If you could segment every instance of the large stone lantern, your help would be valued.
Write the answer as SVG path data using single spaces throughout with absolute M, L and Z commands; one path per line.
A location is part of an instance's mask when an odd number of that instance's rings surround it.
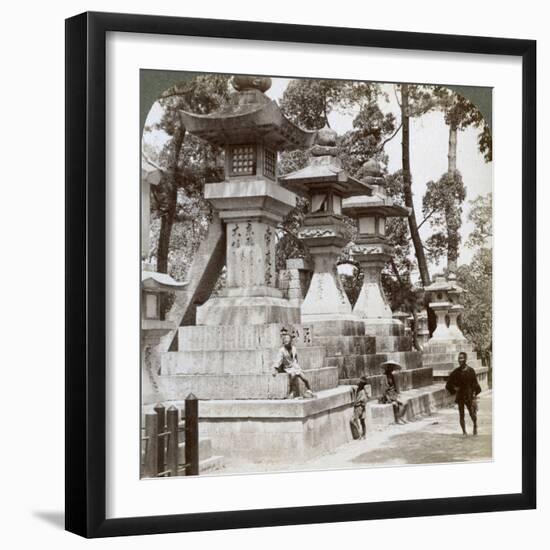
M 344 200 L 342 210 L 344 214 L 357 219 L 358 227 L 358 237 L 352 248 L 353 257 L 359 262 L 364 274 L 363 286 L 353 310 L 354 314 L 366 322 L 367 328 L 382 325 L 401 324 L 398 320 L 392 318 L 392 312 L 382 287 L 381 280 L 381 271 L 393 255 L 393 250 L 386 237 L 386 218 L 391 217 L 408 217 L 409 209 L 395 203 L 386 194 L 380 166 L 378 162 L 371 160 L 364 165 L 366 176 L 366 183 L 374 190 L 371 195 L 355 196 Z
M 300 129 L 285 118 L 276 103 L 263 94 L 271 85 L 271 78 L 239 76 L 232 79 L 235 90 L 226 106 L 213 114 L 201 115 L 181 111 L 182 122 L 189 132 L 225 150 L 225 181 L 205 185 L 205 197 L 213 206 L 226 226 L 226 263 L 227 275 L 226 288 L 197 309 L 197 325 L 231 325 L 299 322 L 299 308 L 285 299 L 278 288 L 275 261 L 276 239 L 276 227 L 296 204 L 296 195 L 277 184 L 277 152 L 286 149 L 293 150 L 310 146 L 315 134 Z
M 299 237 L 309 250 L 314 260 L 314 271 L 307 294 L 302 304 L 301 317 L 303 323 L 332 320 L 356 320 L 352 313 L 352 309 L 337 272 L 336 261 L 342 249 L 349 241 L 349 233 L 342 216 L 342 201 L 346 198 L 372 192 L 369 186 L 349 176 L 344 170 L 340 160 L 337 156 L 336 132 L 326 127 L 318 132 L 315 144 L 311 150 L 311 159 L 306 167 L 280 178 L 281 182 L 286 188 L 306 196 L 309 200 L 309 209 L 299 233 Z

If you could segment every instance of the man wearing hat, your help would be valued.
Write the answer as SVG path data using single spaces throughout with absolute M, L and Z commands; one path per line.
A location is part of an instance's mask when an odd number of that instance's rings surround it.
M 304 393 L 304 397 L 315 397 L 311 390 L 310 384 L 308 380 L 305 376 L 298 362 L 297 352 L 295 347 L 292 343 L 292 337 L 285 327 L 280 332 L 283 344 L 279 350 L 273 365 L 273 376 L 283 372 L 289 374 L 289 393 L 286 399 L 291 399 L 298 396 L 299 391 L 297 387 L 298 379 L 302 380 L 306 388 Z
M 386 361 L 380 365 L 383 369 L 384 373 L 386 376 L 386 388 L 383 395 L 379 400 L 379 403 L 392 404 L 394 413 L 395 424 L 406 424 L 405 416 L 406 416 L 409 403 L 403 403 L 400 398 L 395 378 L 394 372 L 401 369 L 401 366 L 397 363 L 393 361 Z

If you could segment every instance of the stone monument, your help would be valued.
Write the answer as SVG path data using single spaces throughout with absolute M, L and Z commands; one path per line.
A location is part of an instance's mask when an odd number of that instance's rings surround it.
M 235 91 L 222 109 L 207 116 L 181 112 L 182 121 L 189 133 L 225 149 L 225 180 L 205 185 L 205 197 L 211 204 L 225 226 L 227 283 L 224 289 L 196 309 L 196 325 L 178 328 L 177 350 L 163 353 L 160 378 L 165 400 L 180 402 L 191 391 L 200 399 L 200 432 L 210 438 L 216 454 L 237 457 L 252 461 L 300 460 L 329 450 L 349 439 L 348 423 L 351 412 L 351 389 L 338 386 L 338 368 L 326 365 L 326 349 L 311 340 L 311 326 L 300 323 L 300 300 L 285 298 L 279 287 L 275 261 L 277 225 L 296 204 L 296 195 L 278 184 L 278 151 L 312 146 L 316 133 L 302 130 L 284 117 L 277 104 L 264 94 L 271 84 L 270 78 L 238 76 L 232 80 Z M 299 361 L 317 396 L 313 399 L 287 400 L 289 377 L 285 374 L 272 375 L 273 362 L 281 345 L 280 333 L 283 326 L 295 335 Z
M 314 260 L 314 270 L 310 285 L 301 308 L 301 323 L 350 321 L 357 322 L 357 317 L 352 314 L 352 309 L 337 272 L 336 262 L 343 248 L 350 241 L 349 232 L 342 216 L 342 200 L 347 198 L 372 192 L 369 186 L 351 177 L 345 172 L 337 155 L 336 140 L 336 132 L 327 127 L 318 132 L 315 144 L 310 151 L 311 159 L 306 167 L 280 178 L 281 183 L 288 189 L 306 196 L 309 200 L 309 209 L 298 235 L 309 251 Z
M 445 381 L 451 371 L 458 366 L 458 353 L 464 350 L 468 355 L 468 364 L 475 369 L 480 385 L 485 389 L 488 384 L 488 368 L 482 366 L 473 347 L 467 340 L 460 329 L 458 323 L 458 318 L 464 308 L 459 302 L 463 289 L 457 284 L 455 275 L 451 273 L 447 278 L 443 276 L 437 276 L 432 284 L 424 288 L 431 308 L 437 317 L 437 324 L 430 338 L 424 346 L 423 360 L 426 365 L 430 365 L 433 369 L 435 380 Z

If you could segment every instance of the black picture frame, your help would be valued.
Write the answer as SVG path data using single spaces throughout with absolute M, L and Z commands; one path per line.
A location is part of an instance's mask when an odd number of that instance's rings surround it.
M 536 41 L 526 40 L 280 24 L 108 13 L 84 13 L 66 20 L 66 427 L 66 530 L 87 537 L 98 537 L 332 522 L 529 509 L 536 508 L 536 189 Z M 364 46 L 413 50 L 492 54 L 521 57 L 522 63 L 522 230 L 522 395 L 522 489 L 521 493 L 451 498 L 301 507 L 106 519 L 106 440 L 106 306 L 105 301 L 106 281 L 105 94 L 106 90 L 105 41 L 109 31 L 322 44 Z

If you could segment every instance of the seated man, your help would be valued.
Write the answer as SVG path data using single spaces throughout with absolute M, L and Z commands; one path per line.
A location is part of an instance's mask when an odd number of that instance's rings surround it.
M 394 374 L 394 372 L 401 369 L 400 365 L 392 361 L 387 361 L 379 366 L 383 368 L 386 379 L 386 388 L 383 395 L 380 397 L 379 402 L 386 404 L 392 404 L 393 408 L 395 423 L 398 424 L 406 424 L 407 422 L 405 418 L 408 410 L 408 403 L 403 403 L 400 398 Z
M 297 352 L 295 347 L 292 343 L 292 337 L 284 327 L 281 331 L 282 342 L 282 346 L 279 350 L 275 361 L 273 365 L 273 376 L 283 372 L 289 374 L 289 393 L 286 399 L 291 399 L 298 396 L 297 385 L 298 379 L 301 379 L 305 385 L 306 389 L 304 393 L 304 397 L 315 397 L 311 390 L 309 382 L 298 363 L 297 356 Z

